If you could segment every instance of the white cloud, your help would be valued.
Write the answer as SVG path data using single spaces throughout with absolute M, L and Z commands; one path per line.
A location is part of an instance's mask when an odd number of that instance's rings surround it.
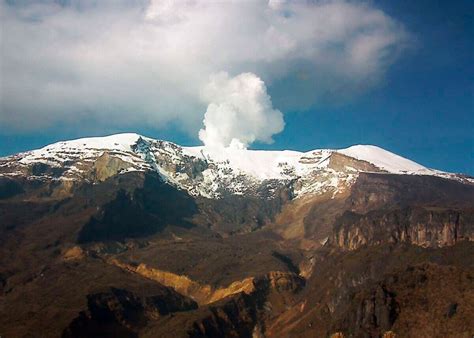
M 243 73 L 231 79 L 227 73 L 223 72 L 213 75 L 203 92 L 203 99 L 209 103 L 204 118 L 204 129 L 200 130 L 199 137 L 206 146 L 217 147 L 228 147 L 245 148 L 256 140 L 268 143 L 272 143 L 272 135 L 281 132 L 284 127 L 283 115 L 279 110 L 273 109 L 271 101 L 263 81 L 253 73 Z
M 184 130 L 194 134 L 200 129 L 207 102 L 203 102 L 200 95 L 211 74 L 225 71 L 232 75 L 250 72 L 255 74 L 265 82 L 277 108 L 297 110 L 313 105 L 322 99 L 352 95 L 376 84 L 407 41 L 407 35 L 401 25 L 382 12 L 366 4 L 336 0 L 327 0 L 304 3 L 299 1 L 227 1 L 180 0 L 90 1 L 69 0 L 66 5 L 46 1 L 9 5 L 1 1 L 0 16 L 2 28 L 0 129 L 32 129 L 66 125 L 121 127 L 162 127 L 171 122 L 181 125 Z

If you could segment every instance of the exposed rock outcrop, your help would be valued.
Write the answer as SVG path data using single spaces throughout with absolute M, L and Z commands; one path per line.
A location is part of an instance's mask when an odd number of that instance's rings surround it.
M 192 337 L 265 337 L 265 318 L 269 317 L 269 312 L 273 316 L 277 315 L 281 310 L 278 305 L 282 298 L 290 297 L 302 289 L 305 280 L 292 273 L 275 272 L 275 271 L 254 280 L 255 289 L 249 293 L 242 292 L 231 298 L 226 298 L 220 302 L 212 304 L 209 310 L 210 314 L 201 319 L 194 322 L 192 329 L 187 333 Z
M 398 315 L 399 307 L 394 293 L 387 290 L 384 285 L 378 285 L 371 292 L 362 299 L 360 299 L 356 309 L 357 310 L 348 315 L 354 317 L 347 320 L 355 322 L 355 327 L 354 336 L 363 335 L 361 331 L 367 331 L 369 332 L 375 328 L 383 332 L 391 329 Z
M 108 152 L 104 152 L 100 157 L 98 157 L 94 164 L 93 169 L 93 175 L 96 180 L 100 181 L 104 181 L 110 177 L 111 177 L 133 166 L 130 163 L 123 160 L 118 157 L 112 155 Z
M 338 319 L 334 321 L 333 328 L 353 337 L 425 337 L 468 337 L 473 331 L 473 320 L 469 313 L 471 307 L 469 303 L 473 296 L 473 288 L 472 275 L 451 267 L 445 267 L 434 264 L 423 264 L 415 266 L 411 266 L 388 275 L 383 280 L 379 282 L 355 288 L 349 305 L 339 307 Z M 463 302 L 463 314 L 456 318 L 454 313 L 450 318 L 447 314 L 453 303 L 453 299 Z M 453 291 L 448 294 L 441 293 L 450 289 Z M 439 297 L 434 297 L 435 293 Z
M 191 298 L 198 302 L 200 304 L 206 304 L 214 302 L 226 297 L 232 295 L 242 292 L 250 293 L 255 290 L 252 276 L 241 281 L 237 281 L 227 286 L 228 287 L 215 288 L 208 284 L 203 284 L 192 280 L 186 276 L 180 275 L 150 267 L 142 263 L 136 266 L 129 264 L 122 263 L 115 259 L 109 261 L 109 262 L 128 271 L 135 273 L 164 285 L 172 288 L 178 292 Z
M 280 292 L 295 291 L 299 290 L 305 282 L 302 278 L 293 273 L 272 271 L 262 277 L 257 278 L 253 277 L 249 277 L 242 280 L 236 281 L 225 287 L 215 287 L 207 284 L 194 281 L 187 276 L 180 275 L 150 267 L 142 263 L 136 266 L 121 262 L 112 258 L 109 262 L 125 270 L 135 273 L 169 287 L 184 295 L 193 299 L 200 304 L 208 304 L 213 303 L 230 296 L 240 293 L 250 294 L 254 292 L 258 289 L 266 289 L 270 288 Z
M 335 170 L 340 171 L 354 171 L 375 172 L 384 172 L 382 170 L 370 162 L 359 160 L 337 152 L 333 152 L 330 157 L 329 167 Z
M 448 209 L 432 208 L 420 208 L 414 207 L 388 211 L 375 211 L 362 215 L 351 212 L 347 212 L 337 220 L 334 231 L 329 243 L 347 250 L 354 250 L 366 245 L 375 245 L 385 243 L 408 243 L 424 247 L 437 247 L 450 246 L 460 241 L 474 239 L 474 211 L 470 210 L 457 211 Z
M 81 247 L 77 246 L 73 246 L 65 250 L 63 254 L 63 259 L 66 261 L 71 261 L 81 259 L 85 257 L 85 255 L 84 251 Z
M 351 194 L 347 205 L 349 210 L 361 214 L 374 210 L 388 210 L 392 208 L 403 208 L 414 205 L 427 207 L 438 206 L 445 208 L 472 208 L 474 199 L 474 187 L 473 185 L 431 176 L 413 175 L 401 175 L 370 173 L 361 172 L 351 190 Z

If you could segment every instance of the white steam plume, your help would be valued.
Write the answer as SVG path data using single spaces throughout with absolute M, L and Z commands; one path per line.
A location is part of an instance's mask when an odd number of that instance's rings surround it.
M 204 129 L 199 130 L 199 139 L 208 147 L 222 147 L 245 148 L 255 141 L 271 143 L 273 135 L 282 131 L 284 127 L 283 114 L 278 110 L 274 109 L 264 83 L 259 77 L 252 73 L 244 73 L 232 78 L 225 72 L 221 72 L 212 76 L 203 93 L 203 99 L 209 104 L 204 117 Z

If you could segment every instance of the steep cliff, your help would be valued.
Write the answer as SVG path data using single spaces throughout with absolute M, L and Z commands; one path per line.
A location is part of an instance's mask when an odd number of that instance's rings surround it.
M 470 241 L 474 239 L 474 210 L 465 210 L 459 211 L 447 209 L 435 208 L 411 207 L 407 208 L 387 211 L 379 210 L 362 215 L 351 212 L 344 213 L 336 222 L 334 229 L 334 234 L 330 239 L 328 243 L 350 251 L 365 245 L 372 245 L 394 243 L 408 243 L 425 247 L 436 247 L 449 246 L 464 240 Z

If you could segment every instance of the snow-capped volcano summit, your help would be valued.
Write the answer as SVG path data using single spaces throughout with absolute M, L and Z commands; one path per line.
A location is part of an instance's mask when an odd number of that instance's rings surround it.
M 4 176 L 15 176 L 20 175 L 38 179 L 102 181 L 113 175 L 135 171 L 144 172 L 149 171 L 158 172 L 165 181 L 187 191 L 191 195 L 216 198 L 226 194 L 248 194 L 273 195 L 281 185 L 291 189 L 293 196 L 298 197 L 308 194 L 339 193 L 352 184 L 360 172 L 370 172 L 417 175 L 432 175 L 461 180 L 460 176 L 430 169 L 378 147 L 370 145 L 356 145 L 342 150 L 320 149 L 304 152 L 284 150 L 280 151 L 252 150 L 244 149 L 199 147 L 182 147 L 170 142 L 153 139 L 132 133 L 127 133 L 101 137 L 86 138 L 55 143 L 39 149 L 7 157 L 0 159 L 0 174 Z

